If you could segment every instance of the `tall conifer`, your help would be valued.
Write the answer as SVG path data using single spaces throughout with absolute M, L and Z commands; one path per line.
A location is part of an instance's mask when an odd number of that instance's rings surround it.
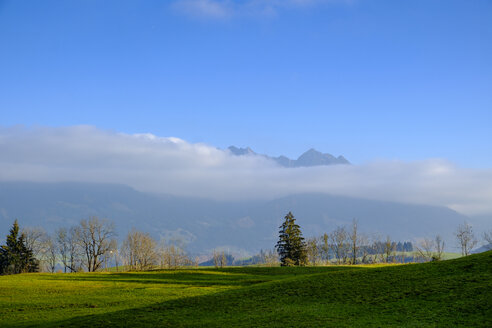
M 6 245 L 0 246 L 0 274 L 13 274 L 27 272 L 36 272 L 39 268 L 39 263 L 34 257 L 31 249 L 28 248 L 25 243 L 25 236 L 22 234 L 19 235 L 19 226 L 16 219 L 10 231 L 10 234 L 7 236 Z
M 279 240 L 276 245 L 276 248 L 279 255 L 282 266 L 305 265 L 307 261 L 306 245 L 299 225 L 296 224 L 293 214 L 290 212 L 285 216 L 285 220 L 279 228 Z

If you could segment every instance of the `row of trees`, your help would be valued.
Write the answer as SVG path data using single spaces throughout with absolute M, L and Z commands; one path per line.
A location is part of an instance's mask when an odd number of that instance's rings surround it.
M 396 243 L 388 236 L 384 239 L 377 237 L 370 238 L 359 231 L 358 222 L 354 219 L 350 227 L 339 226 L 334 230 L 319 237 L 304 239 L 299 225 L 295 223 L 294 217 L 290 211 L 285 217 L 279 232 L 279 238 L 276 247 L 282 266 L 303 265 L 314 265 L 331 263 L 342 264 L 374 263 L 381 262 L 404 262 L 409 260 L 417 262 L 443 259 L 445 246 L 444 240 L 438 234 L 434 239 L 425 238 L 419 241 L 414 248 L 412 242 Z M 469 255 L 471 249 L 475 247 L 478 241 L 475 237 L 471 226 L 465 222 L 455 231 L 455 236 L 463 256 Z M 484 239 L 487 243 L 492 244 L 492 231 L 484 234 Z
M 421 239 L 417 245 L 416 250 L 417 255 L 424 261 L 434 260 L 442 260 L 444 255 L 445 243 L 440 235 L 436 235 L 434 239 L 426 238 Z M 454 234 L 457 244 L 461 251 L 462 256 L 468 256 L 473 248 L 479 243 L 473 231 L 472 226 L 465 222 L 458 226 Z M 484 241 L 488 244 L 492 244 L 492 231 L 488 232 L 484 232 L 483 237 Z
M 341 225 L 330 233 L 326 233 L 319 237 L 314 237 L 304 240 L 300 227 L 295 222 L 293 214 L 289 212 L 280 228 L 279 235 L 279 240 L 276 247 L 280 259 L 281 265 L 285 266 L 302 265 L 316 265 L 329 263 L 344 264 L 349 264 L 383 262 L 395 261 L 397 259 L 396 252 L 412 251 L 413 247 L 411 243 L 397 243 L 391 240 L 389 236 L 384 240 L 379 239 L 370 242 L 367 235 L 360 233 L 357 220 L 353 220 L 352 224 L 349 229 Z
M 53 234 L 49 234 L 40 228 L 31 228 L 29 227 L 22 229 L 22 235 L 24 236 L 26 247 L 32 251 L 34 257 L 40 261 L 41 269 L 48 271 L 54 272 L 57 263 L 61 263 L 63 267 L 64 272 L 75 272 L 84 270 L 90 272 L 99 271 L 117 249 L 117 244 L 114 224 L 108 220 L 92 217 L 90 218 L 81 220 L 78 225 L 67 228 L 63 227 L 56 230 Z
M 192 261 L 184 250 L 177 246 L 159 243 L 147 233 L 132 229 L 127 235 L 119 247 L 116 237 L 114 224 L 108 220 L 93 217 L 81 220 L 78 224 L 68 228 L 63 227 L 58 229 L 52 234 L 46 233 L 42 228 L 25 228 L 20 231 L 19 224 L 15 222 L 7 238 L 6 245 L 0 247 L 0 274 L 43 271 L 55 272 L 57 264 L 61 265 L 64 272 L 76 272 L 81 271 L 94 272 L 107 267 L 108 263 L 114 264 L 117 270 L 121 267 L 130 270 L 145 270 L 157 267 L 164 268 L 175 268 L 192 265 L 198 265 L 197 260 Z
M 119 247 L 116 237 L 114 224 L 108 220 L 93 217 L 79 221 L 77 225 L 67 228 L 59 228 L 52 234 L 48 234 L 39 228 L 25 228 L 20 231 L 16 220 L 4 245 L 0 247 L 0 273 L 4 274 L 37 271 L 41 269 L 54 272 L 58 262 L 62 265 L 64 272 L 95 271 L 114 263 L 117 270 L 121 265 L 128 270 L 145 270 L 158 267 L 163 268 L 176 268 L 193 265 L 198 266 L 198 259 L 192 260 L 184 250 L 177 246 L 160 243 L 147 233 L 132 229 Z M 319 237 L 304 239 L 300 228 L 290 211 L 280 227 L 276 251 L 261 252 L 254 257 L 254 263 L 262 263 L 268 265 L 277 265 L 279 261 L 284 266 L 315 265 L 331 263 L 342 264 L 350 264 L 384 262 L 404 262 L 409 255 L 416 261 L 439 260 L 443 258 L 445 244 L 440 236 L 430 239 L 422 239 L 414 248 L 411 242 L 397 243 L 391 240 L 387 235 L 386 239 L 370 238 L 359 231 L 358 222 L 354 219 L 350 227 L 339 226 L 334 230 Z M 478 243 L 469 224 L 465 223 L 458 227 L 455 235 L 464 256 L 468 255 L 471 249 Z M 211 261 L 217 268 L 232 264 L 232 256 L 215 250 Z M 484 234 L 484 238 L 488 243 L 492 243 L 492 231 Z
M 192 261 L 186 252 L 181 248 L 174 245 L 167 245 L 163 243 L 159 245 L 158 241 L 151 237 L 149 233 L 142 232 L 132 228 L 123 242 L 121 249 L 121 256 L 127 269 L 134 270 L 145 270 L 157 267 L 164 268 L 176 268 L 193 265 L 198 266 L 198 260 Z

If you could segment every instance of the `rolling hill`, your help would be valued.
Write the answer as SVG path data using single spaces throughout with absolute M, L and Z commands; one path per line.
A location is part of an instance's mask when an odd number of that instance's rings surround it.
M 110 326 L 137 327 L 394 327 L 492 327 L 492 251 L 453 260 L 420 264 L 353 267 L 349 266 L 272 268 L 252 267 L 213 269 L 192 269 L 121 273 L 27 274 L 0 277 L 0 327 L 35 327 L 106 327 Z

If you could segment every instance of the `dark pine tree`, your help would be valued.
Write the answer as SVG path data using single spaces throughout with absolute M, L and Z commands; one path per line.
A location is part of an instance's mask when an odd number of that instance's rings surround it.
M 299 225 L 296 224 L 293 214 L 290 212 L 285 216 L 285 220 L 279 228 L 279 240 L 276 245 L 276 248 L 279 255 L 282 266 L 295 266 L 305 265 L 307 261 L 306 244 L 302 235 Z
M 0 246 L 0 274 L 13 274 L 27 272 L 37 272 L 39 269 L 39 262 L 34 257 L 31 249 L 27 248 L 25 242 L 25 236 L 22 234 L 19 235 L 19 226 L 16 219 L 10 231 L 10 234 L 7 236 L 6 245 Z

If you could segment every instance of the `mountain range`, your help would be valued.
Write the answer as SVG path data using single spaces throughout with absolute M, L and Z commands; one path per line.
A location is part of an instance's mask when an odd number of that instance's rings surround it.
M 305 167 L 325 165 L 346 164 L 351 164 L 345 157 L 341 156 L 336 157 L 328 153 L 322 153 L 312 148 L 305 152 L 301 155 L 295 160 L 289 158 L 285 156 L 273 157 L 266 155 L 262 154 L 258 154 L 249 147 L 244 148 L 240 148 L 233 146 L 228 147 L 228 149 L 232 154 L 237 156 L 254 155 L 262 156 L 266 158 L 274 161 L 281 166 L 286 167 Z
M 379 201 L 315 193 L 293 195 L 272 200 L 256 201 L 220 201 L 168 195 L 160 195 L 141 192 L 127 186 L 109 184 L 0 182 L 0 236 L 6 235 L 14 219 L 19 219 L 20 226 L 40 226 L 51 232 L 59 227 L 74 225 L 84 218 L 96 216 L 114 221 L 121 241 L 132 227 L 148 232 L 156 238 L 184 245 L 194 254 L 209 254 L 215 247 L 237 255 L 249 255 L 262 249 L 273 249 L 278 235 L 278 228 L 287 213 L 291 210 L 306 237 L 321 235 L 343 225 L 348 226 L 355 217 L 359 221 L 360 232 L 383 238 L 390 236 L 393 240 L 414 241 L 421 237 L 433 237 L 439 233 L 446 241 L 446 251 L 455 251 L 453 234 L 457 226 L 466 220 L 473 223 L 470 218 L 445 207 Z

